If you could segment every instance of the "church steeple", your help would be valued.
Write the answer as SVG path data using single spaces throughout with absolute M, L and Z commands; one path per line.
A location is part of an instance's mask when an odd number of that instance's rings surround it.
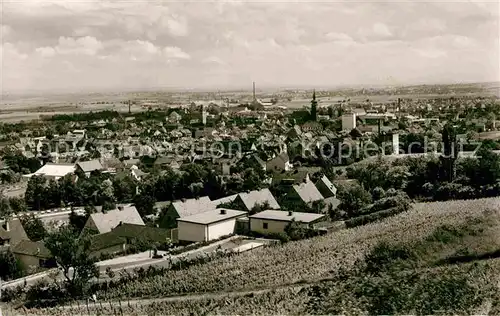
M 317 105 L 315 89 L 313 91 L 313 95 L 311 103 L 311 117 L 312 121 L 317 121 Z

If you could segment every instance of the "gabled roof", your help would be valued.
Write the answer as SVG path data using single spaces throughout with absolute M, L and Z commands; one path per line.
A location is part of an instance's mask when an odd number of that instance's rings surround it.
M 126 239 L 117 235 L 112 232 L 106 232 L 108 233 L 104 233 L 92 236 L 90 242 L 90 250 L 93 251 L 97 251 L 108 248 L 118 245 L 122 245 L 126 243 Z
M 283 152 L 281 153 L 272 159 L 268 161 L 271 162 L 269 161 L 279 160 L 277 159 L 281 160 L 286 163 L 287 162 L 289 162 L 289 157 L 287 153 L 288 152 Z
M 249 218 L 280 221 L 285 221 L 290 222 L 294 220 L 298 222 L 307 223 L 313 222 L 321 219 L 326 216 L 324 214 L 308 213 L 298 212 L 294 212 L 290 213 L 286 211 L 274 210 L 268 210 L 249 216 Z
M 5 221 L 0 221 L 2 225 L 1 227 L 0 225 L 0 239 L 7 240 L 9 240 L 11 245 L 13 245 L 22 240 L 29 240 L 29 239 L 19 219 L 13 219 L 8 222 L 9 224 L 9 229 L 8 231 L 6 230 L 2 227 L 5 223 Z
M 50 258 L 52 257 L 51 253 L 45 246 L 43 242 L 34 242 L 28 239 L 24 239 L 14 245 L 11 249 L 12 253 L 17 254 L 33 256 L 40 258 Z
M 213 203 L 216 207 L 221 204 L 225 203 L 229 203 L 234 201 L 237 198 L 238 194 L 236 194 L 228 196 L 218 199 L 212 201 Z
M 280 207 L 278 203 L 268 188 L 265 189 L 257 190 L 246 193 L 239 193 L 240 198 L 244 204 L 247 210 L 251 210 L 255 205 L 260 204 L 267 202 L 269 203 L 269 209 L 279 209 Z
M 98 231 L 100 234 L 110 232 L 114 228 L 120 224 L 120 222 L 141 225 L 145 225 L 137 210 L 135 206 L 123 206 L 121 210 L 118 208 L 114 210 L 107 211 L 104 213 L 100 212 L 91 214 L 90 217 L 93 221 L 96 226 Z
M 333 183 L 324 175 L 315 183 L 317 184 L 321 182 L 322 182 L 325 187 L 334 195 L 336 195 L 337 189 Z
M 90 172 L 98 170 L 102 170 L 103 168 L 99 160 L 95 159 L 94 160 L 78 162 L 77 165 L 81 168 L 83 172 Z
M 214 209 L 201 213 L 177 219 L 177 221 L 186 222 L 205 225 L 211 224 L 230 219 L 237 217 L 243 216 L 248 213 L 244 211 L 225 209 Z
M 75 165 L 73 164 L 63 164 L 47 163 L 39 169 L 34 173 L 31 175 L 43 175 L 55 177 L 64 177 L 65 175 L 73 173 L 75 170 Z
M 112 233 L 119 237 L 128 238 L 132 238 L 144 240 L 152 242 L 164 242 L 171 238 L 170 231 L 166 229 L 141 225 L 132 224 L 126 223 L 122 223 L 122 224 L 113 229 Z
M 278 184 L 282 182 L 284 180 L 289 180 L 295 184 L 299 184 L 304 182 L 308 180 L 309 172 L 306 170 L 302 170 L 296 169 L 293 171 L 289 172 L 285 172 L 273 174 L 272 181 L 273 184 Z
M 314 184 L 314 183 L 310 182 L 306 182 L 298 185 L 293 185 L 294 190 L 295 190 L 300 197 L 305 203 L 309 203 L 320 200 L 323 200 L 324 198 Z
M 180 217 L 185 217 L 201 213 L 206 211 L 215 209 L 216 205 L 212 202 L 208 196 L 198 198 L 188 199 L 184 201 L 178 201 L 172 202 L 172 206 Z

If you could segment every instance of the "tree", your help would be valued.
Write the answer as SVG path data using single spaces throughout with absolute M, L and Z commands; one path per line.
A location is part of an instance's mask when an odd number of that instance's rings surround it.
M 3 280 L 18 279 L 16 278 L 22 277 L 22 268 L 11 251 L 9 250 L 0 252 L 0 278 Z
M 87 221 L 89 215 L 87 214 L 83 215 L 79 215 L 72 209 L 70 214 L 69 217 L 69 224 L 74 231 L 78 234 L 82 231 Z
M 338 208 L 346 212 L 349 217 L 353 217 L 361 214 L 363 208 L 372 202 L 372 198 L 369 192 L 366 191 L 362 186 L 358 185 L 353 185 L 346 187 L 340 187 L 338 191 L 338 197 L 341 202 Z
M 68 225 L 62 227 L 55 232 L 49 234 L 45 241 L 45 245 L 52 255 L 57 263 L 65 278 L 68 292 L 73 295 L 81 295 L 84 293 L 89 281 L 94 277 L 98 277 L 100 271 L 95 264 L 95 260 L 90 257 L 90 240 L 88 236 L 83 236 L 79 238 L 76 232 Z
M 46 183 L 46 179 L 42 176 L 33 176 L 29 179 L 25 195 L 26 204 L 32 208 L 36 210 L 40 210 L 44 204 L 46 198 L 45 189 Z
M 31 215 L 25 215 L 20 218 L 20 220 L 24 228 L 29 239 L 33 241 L 38 241 L 42 240 L 47 236 L 47 232 L 41 220 L 33 214 L 29 214 Z

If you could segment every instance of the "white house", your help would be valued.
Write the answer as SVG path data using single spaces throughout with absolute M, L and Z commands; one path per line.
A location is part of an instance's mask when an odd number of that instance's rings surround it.
M 285 232 L 284 231 L 287 225 L 294 220 L 305 225 L 310 225 L 321 221 L 327 216 L 323 214 L 295 212 L 291 212 L 276 210 L 267 210 L 262 212 L 249 216 L 250 226 L 251 231 L 262 233 L 264 234 Z
M 227 209 L 216 209 L 177 219 L 178 233 L 178 239 L 181 241 L 197 242 L 206 241 L 217 239 L 223 236 L 229 235 L 234 233 L 236 224 L 236 219 L 246 216 L 247 212 Z
M 350 131 L 355 128 L 356 128 L 356 114 L 354 113 L 345 113 L 347 114 L 343 114 L 341 118 L 342 124 L 342 130 L 346 131 Z
M 57 180 L 69 174 L 73 174 L 75 172 L 76 168 L 74 164 L 63 164 L 47 163 L 39 169 L 34 173 L 22 176 L 26 178 L 30 178 L 33 176 L 43 176 L 49 180 L 54 179 L 52 180 Z

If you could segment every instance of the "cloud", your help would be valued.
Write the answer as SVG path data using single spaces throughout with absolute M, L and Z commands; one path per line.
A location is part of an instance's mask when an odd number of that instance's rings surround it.
M 272 84 L 338 84 L 387 82 L 388 78 L 402 83 L 417 80 L 488 80 L 498 78 L 498 8 L 498 3 L 398 1 L 337 2 L 285 1 L 217 1 L 169 2 L 105 0 L 28 0 L 24 1 L 2 0 L 2 31 L 5 44 L 2 49 L 3 64 L 2 81 L 6 89 L 23 89 L 31 87 L 50 89 L 74 86 L 84 89 L 107 87 L 115 89 L 136 84 L 164 86 L 234 85 L 245 86 L 254 81 Z
M 87 55 L 94 56 L 97 52 L 103 48 L 103 44 L 94 37 L 87 36 L 83 37 L 76 38 L 68 37 L 60 37 L 58 41 L 58 45 L 54 47 L 39 47 L 34 50 L 40 54 L 44 57 L 49 57 L 57 55 L 67 55 L 71 54 L 82 55 Z
M 446 52 L 438 49 L 430 48 L 428 49 L 418 49 L 416 50 L 419 55 L 426 58 L 438 58 L 447 56 Z
M 203 63 L 208 64 L 225 65 L 225 62 L 221 59 L 219 57 L 213 56 L 209 56 L 211 57 L 207 57 L 202 60 Z
M 56 52 L 57 51 L 53 48 L 51 47 L 40 47 L 35 49 L 36 53 L 40 54 L 43 57 L 51 57 L 55 56 Z
M 190 59 L 190 55 L 188 54 L 178 47 L 166 47 L 163 49 L 163 53 L 166 58 L 171 59 Z

